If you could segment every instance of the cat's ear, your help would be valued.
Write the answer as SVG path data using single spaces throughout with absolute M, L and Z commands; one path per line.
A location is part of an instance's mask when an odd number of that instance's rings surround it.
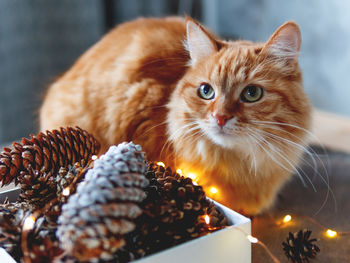
M 300 50 L 301 42 L 301 34 L 298 25 L 294 22 L 289 21 L 279 27 L 266 43 L 262 51 L 263 52 L 274 57 L 282 59 L 286 59 L 291 61 L 295 61 L 298 59 L 298 55 Z
M 191 64 L 194 65 L 199 61 L 205 58 L 218 51 L 218 48 L 215 40 L 202 26 L 192 19 L 186 16 L 187 39 L 186 37 L 185 45 L 190 54 L 191 60 Z

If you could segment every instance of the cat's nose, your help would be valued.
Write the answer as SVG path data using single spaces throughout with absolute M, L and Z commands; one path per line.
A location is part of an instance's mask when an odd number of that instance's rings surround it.
M 218 125 L 222 127 L 222 125 L 223 127 L 226 123 L 230 118 L 230 117 L 226 115 L 218 114 L 214 113 L 216 114 L 212 114 L 212 115 L 216 120 Z

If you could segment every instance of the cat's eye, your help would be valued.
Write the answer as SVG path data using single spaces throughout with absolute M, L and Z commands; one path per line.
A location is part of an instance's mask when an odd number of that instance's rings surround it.
M 209 100 L 214 99 L 215 95 L 215 91 L 214 90 L 209 84 L 204 83 L 200 85 L 197 91 L 199 97 L 203 98 L 201 99 Z
M 255 102 L 259 100 L 263 97 L 263 94 L 264 92 L 262 88 L 254 85 L 250 85 L 245 88 L 244 89 L 241 94 L 241 100 L 244 102 L 246 102 L 250 103 Z

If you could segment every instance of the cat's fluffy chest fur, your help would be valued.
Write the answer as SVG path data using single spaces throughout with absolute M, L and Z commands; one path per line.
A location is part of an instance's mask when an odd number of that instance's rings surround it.
M 264 44 L 254 44 L 243 42 L 226 42 L 217 40 L 192 19 L 166 18 L 162 19 L 141 19 L 119 26 L 83 55 L 74 66 L 50 87 L 40 113 L 41 130 L 50 129 L 68 125 L 77 125 L 93 133 L 101 143 L 104 151 L 110 145 L 132 140 L 142 145 L 150 160 L 165 162 L 181 168 L 186 172 L 195 171 L 201 174 L 199 184 L 219 186 L 221 193 L 221 202 L 237 210 L 249 214 L 255 214 L 270 206 L 277 192 L 289 176 L 300 155 L 306 135 L 303 129 L 308 129 L 310 105 L 302 89 L 300 70 L 297 65 L 297 56 L 300 46 L 300 37 L 297 26 L 292 22 L 283 26 Z M 262 96 L 253 102 L 249 100 L 257 98 L 257 92 Z M 247 102 L 243 96 L 250 96 Z

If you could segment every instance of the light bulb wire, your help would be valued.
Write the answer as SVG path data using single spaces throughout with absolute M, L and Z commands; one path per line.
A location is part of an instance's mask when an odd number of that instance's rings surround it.
M 248 234 L 243 230 L 240 228 L 234 228 L 234 229 L 238 230 L 245 235 L 245 236 L 251 244 L 256 244 L 262 247 L 265 251 L 270 257 L 273 261 L 275 263 L 281 263 L 279 259 L 275 256 L 267 246 L 266 244 L 265 244 L 257 238 Z M 258 241 L 256 242 L 251 242 L 251 241 L 248 237 L 254 238 Z
M 329 230 L 330 229 L 326 227 L 313 218 L 305 215 L 304 215 L 300 216 L 300 217 L 304 218 L 310 222 L 317 226 L 325 231 Z M 350 235 L 350 231 L 336 231 L 337 235 L 341 236 Z

